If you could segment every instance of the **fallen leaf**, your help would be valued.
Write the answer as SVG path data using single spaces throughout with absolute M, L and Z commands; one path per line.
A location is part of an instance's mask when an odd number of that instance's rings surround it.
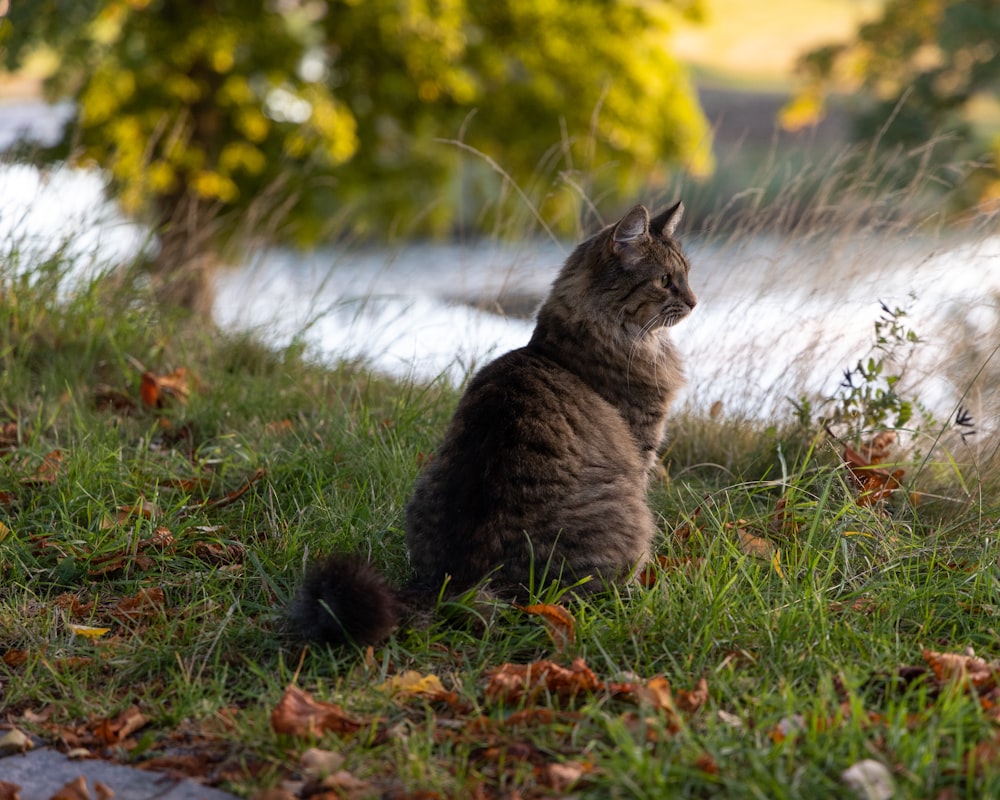
M 50 800 L 91 800 L 91 796 L 87 784 L 86 779 L 83 775 L 79 775 L 76 779 L 65 785 L 52 795 Z
M 23 753 L 33 748 L 33 744 L 30 738 L 24 733 L 17 728 L 11 728 L 0 737 L 0 753 Z
M 395 675 L 375 688 L 395 694 L 414 695 L 419 695 L 434 699 L 440 698 L 445 699 L 452 694 L 445 690 L 439 678 L 432 674 L 424 675 L 412 669 L 399 674 Z
M 709 698 L 708 685 L 705 677 L 700 678 L 696 687 L 692 690 L 676 690 L 676 705 L 681 711 L 692 712 L 696 711 L 705 705 Z
M 211 564 L 220 565 L 237 565 L 242 563 L 245 550 L 241 544 L 235 542 L 227 545 L 214 542 L 197 542 L 194 547 L 195 555 L 202 560 Z
M 161 613 L 166 605 L 165 595 L 162 589 L 157 587 L 142 589 L 134 596 L 122 599 L 111 612 L 116 617 L 133 620 L 143 617 L 155 616 Z
M 560 793 L 569 791 L 584 776 L 594 771 L 594 765 L 585 761 L 564 761 L 566 762 L 548 763 L 536 768 L 536 776 L 542 785 Z
M 997 686 L 997 679 L 1000 672 L 1000 664 L 995 663 L 991 664 L 982 659 L 973 655 L 945 653 L 936 652 L 925 649 L 921 652 L 923 657 L 940 684 L 960 684 L 969 683 L 979 691 L 985 691 Z
M 112 629 L 105 627 L 100 627 L 70 623 L 68 626 L 73 635 L 81 636 L 87 639 L 97 639 L 102 637 Z
M 575 642 L 575 620 L 570 612 L 563 606 L 556 604 L 535 604 L 527 606 L 515 605 L 518 609 L 530 615 L 540 616 L 543 620 L 557 650 L 564 651 Z
M 882 431 L 872 437 L 872 438 L 861 444 L 860 457 L 872 465 L 884 462 L 888 456 L 890 451 L 896 440 L 896 433 L 892 431 Z
M 353 734 L 366 727 L 365 724 L 348 716 L 339 706 L 314 700 L 308 693 L 290 684 L 270 717 L 274 732 L 296 736 L 316 736 L 326 731 L 342 734 Z
M 163 375 L 157 375 L 149 371 L 144 372 L 141 377 L 140 396 L 146 406 L 152 408 L 162 408 L 173 400 L 183 403 L 187 400 L 189 393 L 187 378 L 187 370 L 183 367 L 179 367 L 169 374 Z
M 775 556 L 775 547 L 767 540 L 751 533 L 743 527 L 737 527 L 736 529 L 739 539 L 741 548 L 745 554 L 751 556 L 771 561 Z
M 29 656 L 28 651 L 14 648 L 9 648 L 0 660 L 7 666 L 12 668 L 20 666 L 27 662 Z
M 45 455 L 41 463 L 32 475 L 21 480 L 21 483 L 28 486 L 38 486 L 47 485 L 55 483 L 61 470 L 64 456 L 64 451 L 57 449 L 51 451 Z
M 146 726 L 149 721 L 135 705 L 128 708 L 113 719 L 106 718 L 99 721 L 93 728 L 93 732 L 104 744 L 111 745 L 117 744 L 129 738 L 132 734 Z
M 546 660 L 523 665 L 504 664 L 492 671 L 485 693 L 487 698 L 495 702 L 499 701 L 512 703 L 526 697 L 529 703 L 541 693 L 550 693 L 565 701 L 579 694 L 590 694 L 604 687 L 582 659 L 575 659 L 569 669 Z
M 2 521 L 0 521 L 0 542 L 2 542 L 11 532 L 10 528 Z
M 0 780 L 0 800 L 21 800 L 21 788 L 19 785 Z
M 718 775 L 720 771 L 718 764 L 710 753 L 702 753 L 696 758 L 695 765 L 697 769 L 706 774 L 711 775 Z
M 883 450 L 863 447 L 861 454 L 845 444 L 842 457 L 850 473 L 859 492 L 857 503 L 862 506 L 872 506 L 885 500 L 902 485 L 900 481 L 904 474 L 904 470 L 897 470 L 891 473 L 885 469 L 875 467 L 887 453 L 887 449 Z M 870 460 L 873 454 L 876 460 Z

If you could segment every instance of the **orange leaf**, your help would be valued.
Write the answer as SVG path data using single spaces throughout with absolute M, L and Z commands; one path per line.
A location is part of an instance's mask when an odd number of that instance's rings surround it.
M 327 731 L 339 734 L 353 734 L 364 728 L 365 724 L 350 717 L 337 705 L 314 700 L 308 693 L 290 684 L 270 717 L 274 732 L 300 737 L 315 736 Z
M 52 795 L 50 800 L 91 800 L 91 796 L 87 785 L 86 778 L 81 774 L 75 779 L 61 788 Z
M 1000 664 L 987 662 L 983 659 L 972 655 L 945 653 L 941 653 L 924 649 L 922 655 L 925 661 L 930 667 L 938 681 L 943 684 L 962 684 L 967 682 L 981 692 L 996 687 Z
M 187 371 L 183 366 L 166 375 L 156 375 L 148 370 L 141 375 L 140 396 L 146 406 L 152 408 L 163 408 L 171 399 L 184 403 L 189 395 L 187 380 Z
M 555 695 L 564 700 L 585 693 L 592 693 L 602 689 L 603 685 L 581 659 L 575 659 L 570 669 L 560 666 L 551 661 L 544 660 L 524 665 L 504 664 L 492 671 L 485 693 L 488 700 L 512 703 L 524 697 L 530 702 L 539 694 L 547 692 Z
M 556 604 L 536 604 L 528 606 L 514 606 L 530 615 L 541 616 L 556 647 L 560 651 L 564 650 L 575 642 L 575 620 L 569 611 L 563 606 Z
M 694 712 L 706 704 L 709 697 L 707 681 L 704 677 L 699 679 L 696 689 L 690 690 L 678 690 L 676 693 L 676 704 L 679 709 L 689 712 Z
M 139 710 L 136 706 L 131 706 L 112 720 L 107 718 L 102 720 L 94 727 L 93 732 L 104 743 L 110 745 L 117 744 L 128 738 L 132 734 L 148 725 L 148 720 Z
M 774 557 L 775 551 L 774 547 L 770 542 L 763 538 L 755 535 L 743 528 L 737 527 L 737 533 L 739 537 L 741 548 L 745 554 L 763 559 L 770 560 Z

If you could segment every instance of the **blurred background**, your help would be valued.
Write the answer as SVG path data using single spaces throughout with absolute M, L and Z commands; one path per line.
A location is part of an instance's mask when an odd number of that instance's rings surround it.
M 26 269 L 51 247 L 90 255 L 90 263 L 137 263 L 157 300 L 224 325 L 265 329 L 277 345 L 301 339 L 326 357 L 368 360 L 384 371 L 429 378 L 449 371 L 456 379 L 493 350 L 524 343 L 532 310 L 573 242 L 639 200 L 653 206 L 683 196 L 687 210 L 683 233 L 697 254 L 702 305 L 687 344 L 693 354 L 724 351 L 732 364 L 752 339 L 758 354 L 780 345 L 788 358 L 732 378 L 757 409 L 782 379 L 817 392 L 870 331 L 881 298 L 905 305 L 922 294 L 939 326 L 955 328 L 955 310 L 1000 293 L 993 250 L 952 250 L 991 240 L 1000 193 L 1000 0 L 497 0 L 0 0 L 0 149 L 0 238 L 6 238 L 6 269 Z M 996 330 L 992 298 L 977 326 Z M 815 375 L 817 347 L 834 348 Z M 749 326 L 733 339 L 734 316 Z

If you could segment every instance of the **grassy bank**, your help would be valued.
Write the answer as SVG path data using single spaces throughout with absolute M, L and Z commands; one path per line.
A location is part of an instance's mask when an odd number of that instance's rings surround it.
M 827 405 L 832 437 L 811 413 L 763 422 L 689 413 L 679 417 L 650 501 L 662 520 L 658 565 L 639 586 L 578 602 L 541 587 L 538 600 L 573 616 L 450 602 L 431 625 L 405 629 L 383 646 L 366 652 L 306 649 L 280 634 L 280 613 L 309 555 L 344 546 L 362 551 L 400 580 L 406 573 L 401 510 L 421 461 L 435 447 L 458 395 L 446 385 L 399 385 L 351 366 L 319 367 L 294 348 L 280 353 L 158 310 L 141 288 L 98 280 L 68 289 L 65 263 L 57 258 L 29 280 L 0 269 L 0 697 L 5 722 L 61 747 L 189 775 L 249 795 L 274 786 L 293 796 L 490 797 L 847 797 L 843 773 L 866 759 L 882 764 L 901 797 L 980 797 L 1000 794 L 1000 741 L 997 712 L 997 470 L 987 442 L 977 462 L 959 463 L 956 424 L 927 430 L 919 457 L 893 449 L 870 471 L 850 457 L 873 433 L 845 427 Z M 832 400 L 841 411 L 871 406 L 862 393 Z M 327 753 L 320 769 L 303 754 L 314 746 Z M 291 684 L 338 711 L 286 692 Z M 531 665 L 533 678 L 510 665 Z

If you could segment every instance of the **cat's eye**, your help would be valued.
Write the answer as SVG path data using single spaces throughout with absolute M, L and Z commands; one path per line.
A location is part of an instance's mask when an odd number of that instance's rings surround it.
M 663 274 L 660 279 L 661 286 L 668 289 L 672 287 L 672 276 L 668 274 Z

